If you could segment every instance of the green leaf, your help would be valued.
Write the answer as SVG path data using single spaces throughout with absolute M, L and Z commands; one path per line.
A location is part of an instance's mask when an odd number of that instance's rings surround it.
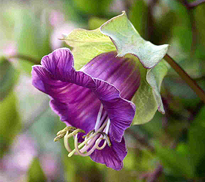
M 0 89 L 1 87 L 0 92 L 0 101 L 2 100 L 9 94 L 13 87 L 15 83 L 16 79 L 16 73 L 17 73 L 15 69 L 11 63 L 6 59 L 2 57 L 1 59 L 0 57 Z
M 161 100 L 160 91 L 161 82 L 166 74 L 168 69 L 165 63 L 158 64 L 162 59 L 166 53 L 168 49 L 168 45 L 164 45 L 158 46 L 154 45 L 148 41 L 146 41 L 140 36 L 126 16 L 125 12 L 118 16 L 113 18 L 101 26 L 100 30 L 104 34 L 110 37 L 115 45 L 118 52 L 118 56 L 123 56 L 129 53 L 134 55 L 139 58 L 139 60 L 145 68 L 140 67 L 141 75 L 141 83 L 140 87 L 134 97 L 133 101 L 136 105 L 136 114 L 134 119 L 133 124 L 140 124 L 145 123 L 151 120 L 155 113 L 157 109 L 157 107 L 160 112 L 164 113 L 163 105 Z M 144 69 L 148 67 L 148 70 Z
M 21 124 L 18 112 L 16 106 L 16 98 L 13 92 L 9 92 L 9 93 L 6 98 L 2 101 L 0 101 L 0 159 L 3 155 L 8 149 L 10 145 L 13 141 L 16 135 L 17 135 L 21 128 Z
M 186 52 L 188 52 L 188 54 L 191 50 L 192 39 L 189 37 L 192 37 L 192 33 L 190 28 L 188 27 L 183 26 L 179 25 L 181 26 L 174 26 L 173 31 L 173 33 L 178 40 L 180 44 L 180 48 Z
M 28 171 L 28 180 L 26 181 L 31 182 L 45 182 L 46 180 L 45 174 L 44 174 L 42 169 L 38 158 L 34 158 L 32 162 Z
M 144 0 L 137 0 L 139 1 L 135 1 L 135 5 L 134 3 L 129 13 L 129 18 L 132 23 L 135 27 L 138 32 L 139 32 L 141 36 L 145 37 L 147 31 L 146 30 L 148 18 L 147 19 L 148 13 L 148 8 Z
M 67 44 L 72 47 L 74 47 L 73 51 L 72 52 L 74 56 L 75 61 L 75 65 L 74 65 L 77 70 L 81 68 L 92 59 L 98 55 L 105 52 L 108 52 L 116 50 L 115 46 L 113 44 L 109 38 L 101 33 L 99 29 L 93 30 L 76 29 L 76 30 L 73 31 L 64 39 Z
M 104 165 L 93 162 L 90 158 L 78 156 L 73 156 L 70 158 L 69 159 L 68 155 L 67 151 L 66 151 L 63 146 L 62 154 L 61 156 L 62 158 L 64 170 L 64 174 L 65 180 L 70 182 L 75 181 L 85 181 L 81 179 L 91 179 L 88 181 L 94 181 L 97 179 L 101 179 L 102 177 L 100 171 L 97 167 L 100 166 L 106 168 Z M 75 147 L 73 146 L 72 145 L 72 141 L 71 143 L 71 147 Z
M 205 55 L 204 49 L 205 45 L 205 32 L 203 31 L 199 31 L 202 30 L 203 30 L 205 26 L 205 22 L 204 22 L 203 18 L 205 15 L 205 5 L 203 4 L 201 4 L 201 5 L 197 7 L 193 13 L 194 15 L 196 27 L 196 30 L 199 30 L 197 33 L 196 39 L 197 37 L 196 48 L 196 56 L 199 58 L 204 59 Z
M 196 117 L 196 118 L 192 124 L 191 125 L 189 130 L 188 131 L 188 146 L 191 156 L 192 162 L 193 160 L 193 164 L 196 168 L 196 171 L 199 176 L 204 176 L 205 170 L 204 162 L 205 162 L 205 140 L 205 107 L 203 107 L 200 112 Z
M 89 25 L 89 29 L 94 30 L 92 29 L 97 29 L 99 27 L 104 23 L 108 20 L 107 19 L 95 17 L 91 17 L 89 20 L 88 25 Z
M 174 176 L 183 176 L 189 178 L 193 177 L 194 175 L 194 167 L 192 164 L 192 162 L 189 155 L 185 155 L 175 151 L 175 150 L 168 148 L 162 147 L 159 143 L 155 143 L 155 145 L 156 153 L 162 163 L 165 168 L 166 169 L 170 171 Z
M 17 42 L 18 52 L 18 53 L 23 55 L 30 56 L 35 59 L 40 61 L 43 56 L 47 54 L 51 51 L 50 47 L 49 32 L 50 34 L 49 28 L 45 20 L 43 23 L 42 19 L 46 19 L 46 13 L 38 12 L 38 16 L 33 10 L 21 9 L 19 9 L 16 13 L 15 22 L 15 26 L 17 31 L 15 31 L 15 38 Z M 31 70 L 31 66 L 34 65 L 26 60 L 24 62 L 20 60 L 20 64 L 25 71 L 30 74 Z
M 110 4 L 112 0 L 97 0 L 99 1 L 93 0 L 88 0 L 90 1 L 84 0 L 74 0 L 73 2 L 76 7 L 84 13 L 88 14 L 97 15 L 104 15 L 106 11 L 109 7 L 108 7 Z
M 169 11 L 165 13 L 158 19 L 157 19 L 154 25 L 154 29 L 152 34 L 150 38 L 153 43 L 157 44 L 161 44 L 163 42 L 171 42 L 171 39 L 175 36 L 172 34 L 174 34 L 172 29 L 176 26 L 176 19 L 178 18 L 173 11 Z

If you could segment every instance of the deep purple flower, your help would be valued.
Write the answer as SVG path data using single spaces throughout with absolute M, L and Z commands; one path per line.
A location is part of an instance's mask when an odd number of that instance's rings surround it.
M 61 48 L 42 58 L 41 66 L 33 66 L 32 74 L 33 80 L 33 85 L 38 89 L 47 94 L 51 97 L 50 106 L 60 117 L 60 118 L 67 126 L 66 128 L 57 133 L 57 139 L 64 137 L 64 142 L 66 149 L 70 152 L 67 156 L 71 156 L 74 154 L 78 154 L 82 156 L 89 156 L 96 162 L 101 163 L 116 170 L 120 170 L 123 165 L 123 160 L 127 153 L 123 136 L 126 129 L 130 126 L 135 114 L 135 105 L 130 101 L 140 84 L 140 76 L 138 68 L 134 61 L 129 58 L 124 58 L 116 57 L 117 53 L 115 52 L 104 53 L 96 57 L 83 67 L 81 70 L 77 71 L 74 68 L 74 61 L 73 56 L 68 48 Z M 68 139 L 72 136 L 74 137 L 75 149 L 72 151 L 69 146 Z M 79 141 L 81 144 L 77 145 Z

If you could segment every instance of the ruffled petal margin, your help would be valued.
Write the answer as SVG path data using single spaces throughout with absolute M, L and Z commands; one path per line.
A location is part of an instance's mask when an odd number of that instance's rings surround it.
M 108 114 L 108 116 L 110 120 L 110 125 L 109 136 L 118 142 L 121 142 L 121 140 L 124 134 L 124 132 L 131 124 L 135 114 L 135 105 L 131 102 L 120 97 L 120 92 L 112 85 L 106 82 L 99 80 L 95 79 L 97 89 L 94 91 L 97 96 L 100 100 Z
M 51 98 L 50 104 L 55 113 L 59 115 L 61 120 L 65 122 L 67 125 L 71 125 L 84 130 L 88 132 L 94 128 L 95 123 L 98 111 L 101 103 L 100 102 L 92 91 L 91 89 L 95 88 L 95 83 L 93 79 L 88 75 L 83 72 L 79 71 L 75 71 L 73 67 L 73 57 L 69 49 L 59 49 L 48 55 L 42 58 L 42 66 L 33 66 L 32 75 L 32 83 L 36 88 L 49 95 Z M 60 57 L 64 55 L 64 59 Z M 93 101 L 91 104 L 91 100 Z
M 112 144 L 111 147 L 107 146 L 102 150 L 95 150 L 90 156 L 92 160 L 98 163 L 104 164 L 108 167 L 112 168 L 116 170 L 121 170 L 123 166 L 123 160 L 127 154 L 124 137 L 123 137 L 121 141 L 122 142 L 111 141 Z

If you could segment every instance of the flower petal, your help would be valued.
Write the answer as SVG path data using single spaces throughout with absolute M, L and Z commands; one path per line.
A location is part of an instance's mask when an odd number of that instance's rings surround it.
M 50 104 L 53 110 L 60 116 L 61 120 L 68 124 L 84 130 L 88 132 L 94 128 L 95 123 L 98 112 L 101 104 L 99 99 L 96 96 L 91 90 L 91 88 L 95 88 L 95 82 L 91 77 L 84 73 L 80 71 L 76 72 L 73 68 L 72 58 L 71 60 L 68 55 L 71 55 L 69 49 L 59 49 L 56 51 L 54 51 L 54 55 L 65 56 L 63 60 L 63 56 L 58 58 L 51 55 L 52 53 L 48 56 L 43 58 L 42 61 L 43 66 L 34 66 L 32 71 L 33 81 L 33 85 L 37 88 L 50 96 L 52 100 L 51 100 Z M 63 64 L 65 68 L 62 72 L 61 69 Z M 58 55 L 57 51 L 61 51 Z
M 120 92 L 121 97 L 122 97 L 129 100 L 131 99 L 138 88 L 140 84 L 140 72 L 138 67 L 136 63 L 132 58 L 118 57 L 116 52 L 111 52 L 107 53 L 104 53 L 99 55 L 93 59 L 80 70 L 82 71 L 92 76 L 92 77 L 100 79 L 114 85 Z
M 135 105 L 131 102 L 120 97 L 120 92 L 112 85 L 107 83 L 100 80 L 95 79 L 97 89 L 94 91 L 97 96 L 101 101 L 104 107 L 108 114 L 108 116 L 110 120 L 110 128 L 109 133 L 110 137 L 117 141 L 118 142 L 120 142 L 124 134 L 124 132 L 131 124 L 135 114 Z
M 47 55 L 43 57 L 41 62 L 42 66 L 46 68 L 53 76 L 55 76 L 54 78 L 67 81 L 66 80 L 69 78 L 69 75 L 68 75 L 71 71 L 73 69 L 74 63 L 73 55 L 71 53 L 69 49 L 65 48 L 61 48 L 54 51 L 48 55 Z
M 125 143 L 124 137 L 120 143 L 119 143 L 115 141 L 111 141 L 112 144 L 111 147 L 107 146 L 102 150 L 98 150 L 96 149 L 90 156 L 92 160 L 98 163 L 104 164 L 108 167 L 112 168 L 116 170 L 121 170 L 123 166 L 123 160 L 127 154 Z

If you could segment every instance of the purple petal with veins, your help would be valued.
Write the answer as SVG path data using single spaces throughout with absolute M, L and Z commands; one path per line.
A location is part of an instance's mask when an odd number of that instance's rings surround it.
M 73 66 L 74 62 L 73 56 L 69 49 L 65 48 L 58 49 L 47 56 L 43 57 L 41 62 L 42 66 L 34 66 L 32 71 L 33 85 L 38 89 L 47 94 L 51 97 L 50 105 L 53 110 L 59 115 L 61 120 L 69 126 L 73 126 L 83 130 L 87 133 L 95 129 L 97 135 L 91 139 L 93 141 L 103 136 L 99 132 L 103 132 L 110 138 L 112 145 L 110 146 L 106 145 L 104 149 L 100 150 L 96 149 L 96 145 L 91 145 L 80 150 L 84 150 L 91 151 L 91 147 L 94 152 L 91 155 L 93 160 L 97 162 L 102 163 L 117 170 L 121 168 L 123 160 L 126 154 L 126 150 L 123 137 L 125 130 L 130 126 L 135 114 L 135 105 L 130 101 L 140 84 L 140 75 L 139 70 L 132 59 L 116 57 L 116 52 L 105 53 L 98 56 L 92 60 L 79 71 L 76 71 Z M 101 159 L 97 160 L 96 155 L 106 155 Z M 82 134 L 80 133 L 79 138 L 81 142 L 83 141 Z M 111 155 L 108 155 L 109 152 L 113 154 L 113 161 L 110 159 Z M 123 147 L 125 149 L 122 156 L 120 151 Z

